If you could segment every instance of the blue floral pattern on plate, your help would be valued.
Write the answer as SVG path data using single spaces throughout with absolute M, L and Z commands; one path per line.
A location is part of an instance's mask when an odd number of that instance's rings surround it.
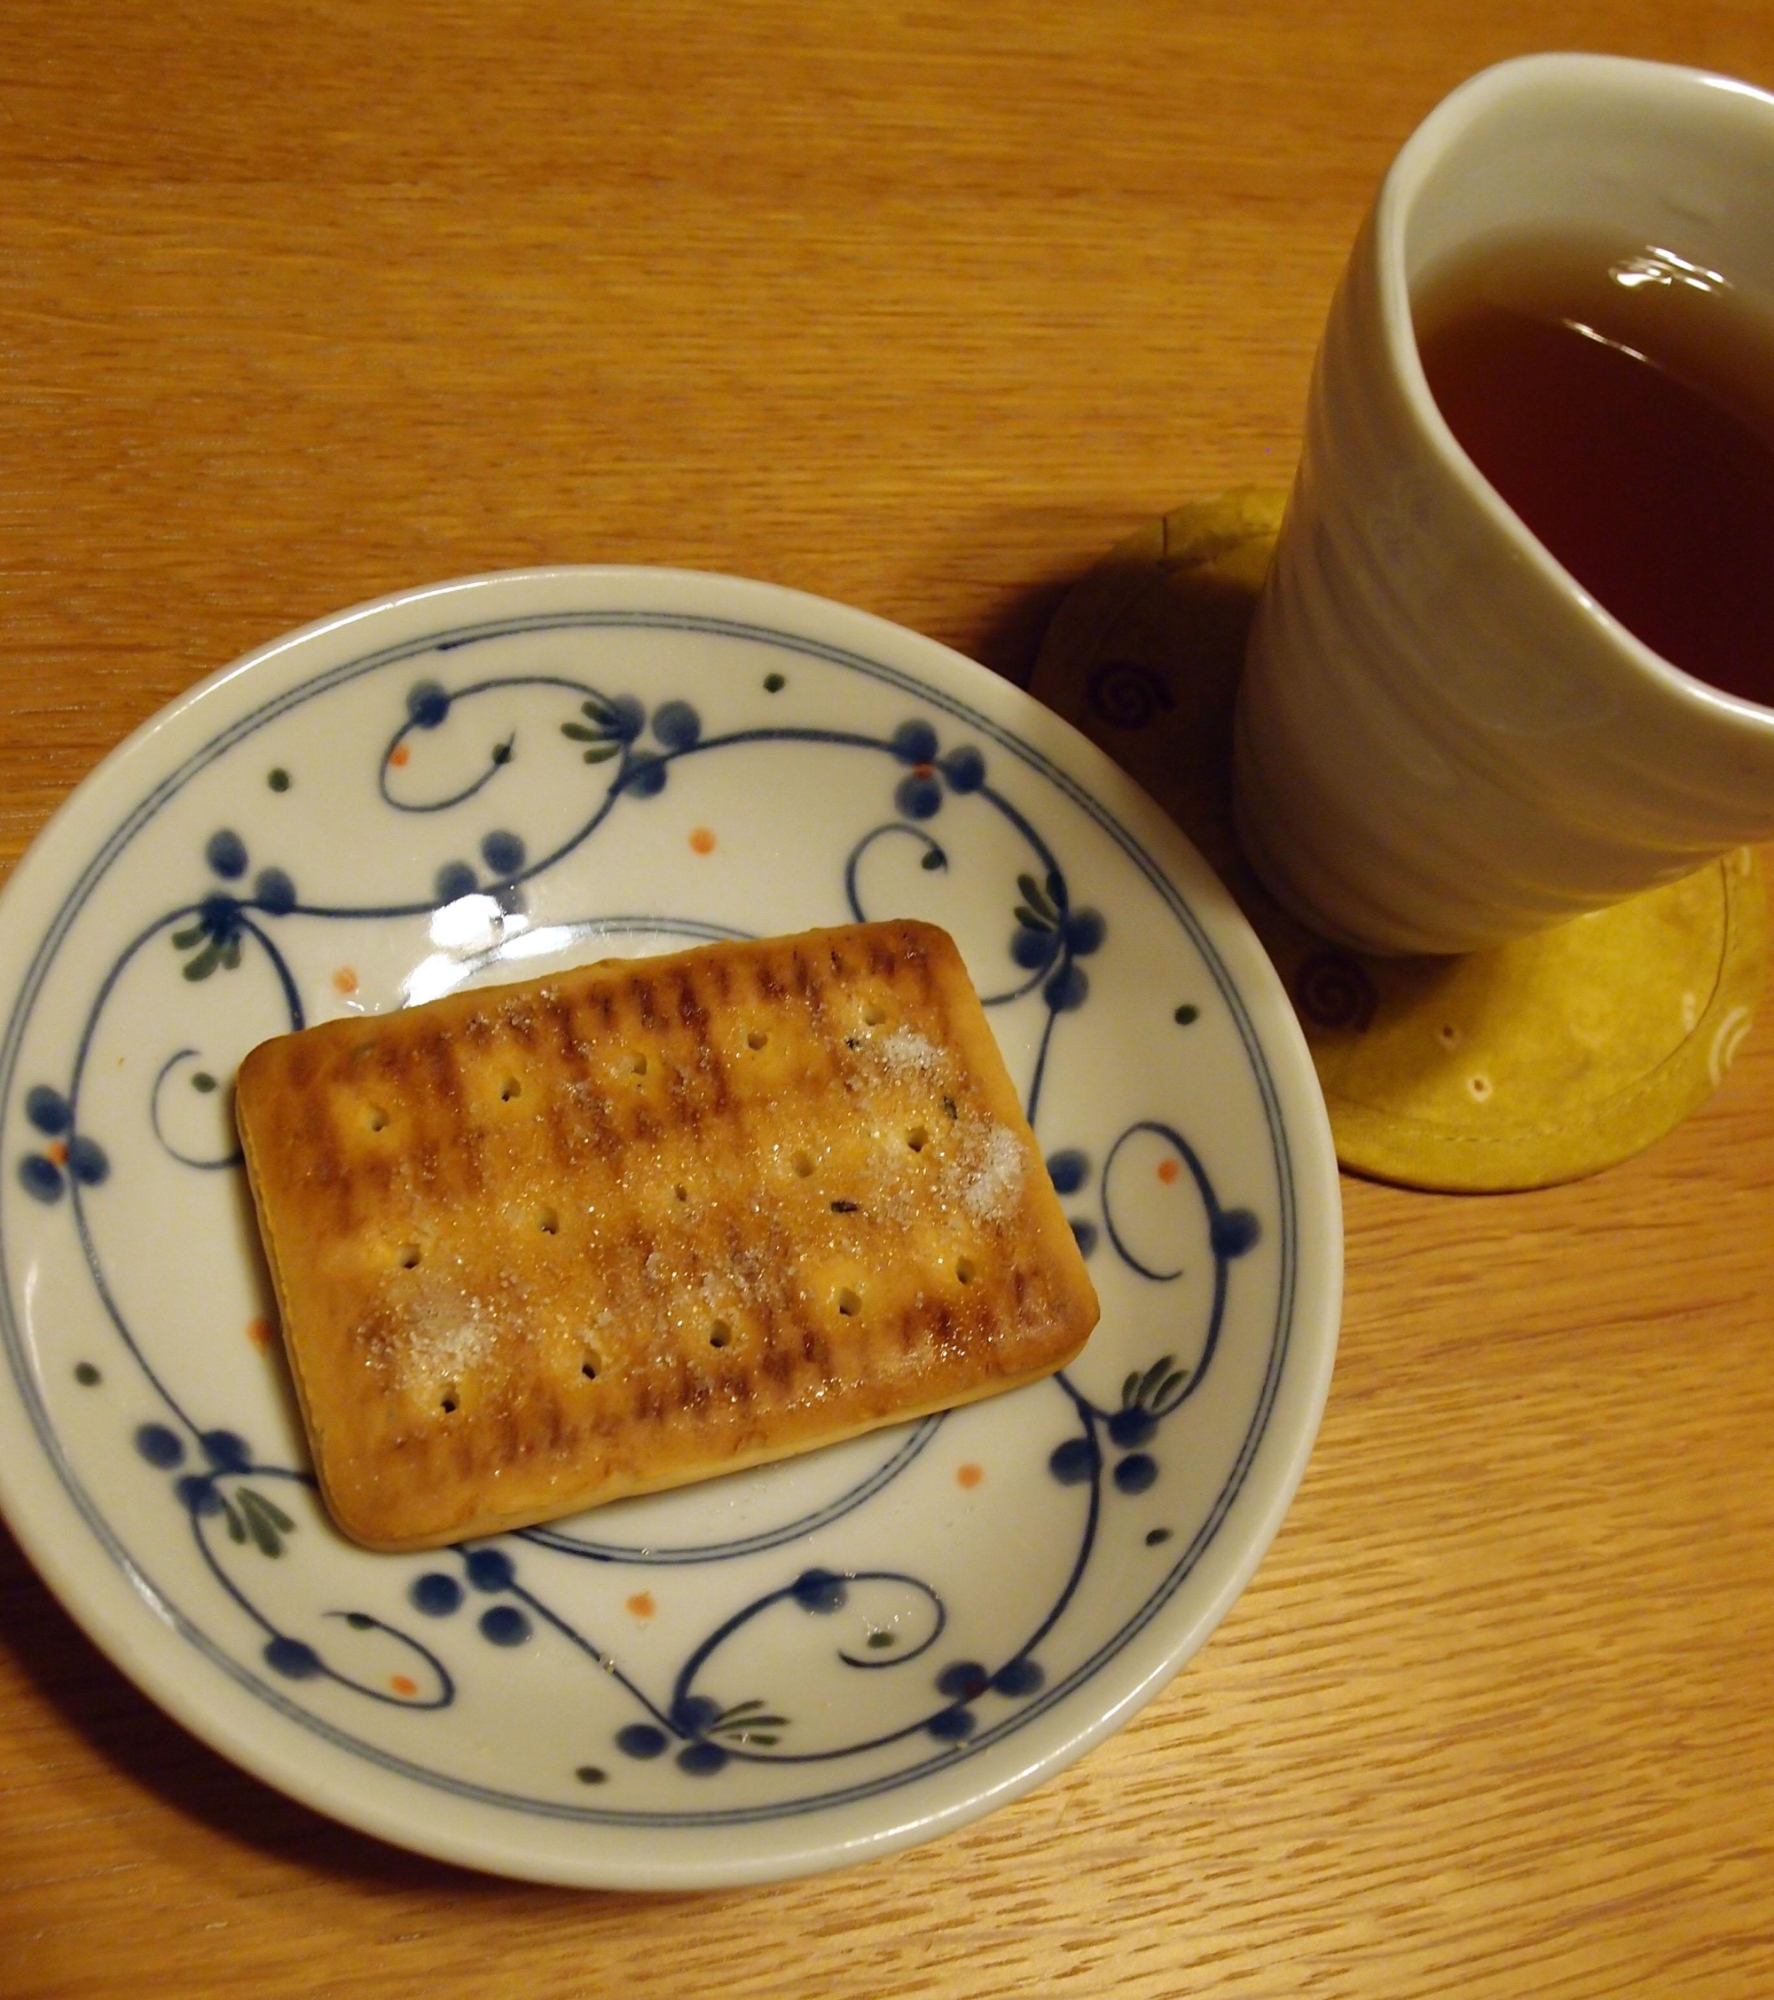
M 17 984 L 0 1050 L 0 1314 L 24 1471 L 0 1482 L 18 1530 L 75 1611 L 110 1635 L 121 1582 L 143 1630 L 105 1641 L 155 1694 L 248 1765 L 359 1824 L 458 1859 L 571 1881 L 750 1880 L 886 1847 L 954 1822 L 1075 1753 L 1200 1641 L 1265 1546 L 1309 1447 L 1335 1341 L 1336 1185 L 1310 1073 L 1257 953 L 1206 873 L 1143 800 L 1062 725 L 964 661 L 874 620 L 754 585 L 642 572 L 560 572 L 459 585 L 332 621 L 218 679 L 117 758 L 53 828 L 7 898 L 4 933 Z M 373 1557 L 341 1541 L 319 1510 L 276 1341 L 229 1112 L 234 1067 L 258 1039 L 345 1009 L 376 1010 L 577 959 L 907 913 L 954 932 L 997 1029 L 1105 1308 L 1086 1354 L 1047 1385 L 761 1471 L 424 1557 Z

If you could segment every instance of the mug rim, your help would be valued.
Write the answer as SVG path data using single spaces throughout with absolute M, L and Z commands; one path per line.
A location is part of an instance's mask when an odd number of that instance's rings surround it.
M 1680 668 L 1636 635 L 1576 578 L 1530 530 L 1461 444 L 1432 395 L 1420 357 L 1405 265 L 1405 236 L 1412 209 L 1432 168 L 1499 98 L 1579 80 L 1606 87 L 1629 82 L 1683 96 L 1722 90 L 1760 105 L 1769 119 L 1770 144 L 1774 147 L 1774 94 L 1748 82 L 1704 69 L 1620 56 L 1574 52 L 1553 52 L 1513 57 L 1477 73 L 1440 100 L 1405 141 L 1385 175 L 1374 208 L 1375 258 L 1381 330 L 1394 376 L 1413 417 L 1436 456 L 1489 523 L 1541 580 L 1581 614 L 1654 685 L 1700 715 L 1774 737 L 1774 709 L 1734 694 Z

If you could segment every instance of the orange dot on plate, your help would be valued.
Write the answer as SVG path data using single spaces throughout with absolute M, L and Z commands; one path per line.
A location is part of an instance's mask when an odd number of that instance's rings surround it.
M 699 826 L 689 834 L 689 845 L 695 853 L 705 855 L 713 851 L 716 844 L 716 837 L 712 830 Z
M 650 1592 L 643 1591 L 630 1596 L 626 1601 L 626 1608 L 635 1616 L 641 1618 L 649 1618 L 654 1615 L 656 1608 L 655 1600 Z
M 1157 1169 L 1158 1178 L 1167 1184 L 1176 1181 L 1180 1171 L 1180 1165 L 1176 1159 L 1167 1157 L 1159 1165 Z
M 48 1157 L 58 1166 L 65 1165 L 68 1157 L 68 1148 L 64 1142 L 58 1140 L 50 1143 L 46 1149 Z
M 970 1489 L 979 1485 L 984 1476 L 983 1469 L 978 1463 L 968 1462 L 962 1464 L 957 1470 L 956 1476 L 958 1484 L 964 1488 Z
M 408 1676 L 398 1674 L 391 1677 L 389 1684 L 392 1691 L 398 1695 L 405 1697 L 412 1697 L 418 1693 L 418 1684 Z
M 335 971 L 332 982 L 337 991 L 343 995 L 350 995 L 356 993 L 358 986 L 358 978 L 353 968 L 345 966 Z
M 269 1321 L 261 1315 L 248 1320 L 246 1330 L 248 1339 L 261 1351 L 268 1351 L 271 1343 L 272 1329 Z
M 403 743 L 395 746 L 390 752 L 387 760 L 390 765 L 397 768 L 404 767 L 409 761 L 410 751 L 407 745 Z

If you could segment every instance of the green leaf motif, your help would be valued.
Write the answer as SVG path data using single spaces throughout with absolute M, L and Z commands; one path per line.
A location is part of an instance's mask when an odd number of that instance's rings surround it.
M 1056 929 L 1058 920 L 1057 889 L 1053 897 L 1044 891 L 1031 874 L 1023 873 L 1017 879 L 1018 890 L 1029 910 L 1045 920 L 1030 923 L 1032 928 Z M 1063 887 L 1058 874 L 1049 874 L 1049 885 Z
M 1135 1400 L 1149 1406 L 1150 1399 L 1173 1366 L 1175 1356 L 1165 1353 L 1148 1369 L 1140 1380 Z
M 247 1531 L 262 1554 L 268 1557 L 280 1557 L 284 1551 L 282 1537 L 293 1531 L 294 1524 L 290 1517 L 256 1490 L 245 1487 L 238 1489 L 237 1498 Z
M 723 1711 L 706 1729 L 707 1736 L 721 1735 L 740 1743 L 772 1744 L 779 1740 L 775 1735 L 753 1732 L 770 1732 L 788 1727 L 788 1718 L 766 1710 L 764 1702 L 759 1698 L 750 1698 Z

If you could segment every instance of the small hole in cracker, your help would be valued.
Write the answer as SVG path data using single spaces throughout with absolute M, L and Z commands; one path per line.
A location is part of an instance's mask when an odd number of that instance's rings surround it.
M 767 1044 L 769 1035 L 763 1031 L 754 1029 L 746 1035 L 746 1044 L 749 1049 L 756 1051 L 763 1049 Z
M 379 1107 L 372 1107 L 367 1114 L 366 1121 L 369 1130 L 376 1132 L 383 1130 L 389 1122 L 388 1113 Z
M 451 1389 L 445 1392 L 441 1400 L 440 1407 L 445 1414 L 454 1414 L 459 1406 L 458 1398 L 455 1390 Z
M 725 1348 L 731 1337 L 731 1329 L 725 1321 L 716 1320 L 711 1327 L 708 1338 L 710 1347 L 716 1349 Z
M 629 1059 L 628 1066 L 630 1073 L 638 1077 L 646 1075 L 648 1068 L 648 1058 L 643 1054 L 634 1054 Z
M 839 1314 L 846 1317 L 854 1317 L 860 1312 L 861 1301 L 857 1293 L 849 1287 L 844 1287 L 837 1292 L 835 1301 Z
M 513 1076 L 507 1076 L 501 1085 L 500 1096 L 502 1101 L 509 1102 L 514 1100 L 521 1095 L 522 1089 L 521 1081 Z
M 687 1202 L 687 1192 L 685 1187 L 681 1184 L 674 1187 L 674 1197 L 679 1203 Z
M 410 1270 L 415 1268 L 421 1263 L 422 1253 L 420 1246 L 414 1242 L 403 1246 L 399 1253 L 399 1263 L 402 1268 Z
M 557 1212 L 552 1209 L 544 1209 L 537 1216 L 537 1228 L 541 1233 L 553 1235 L 559 1232 L 559 1218 Z
M 804 1151 L 799 1151 L 793 1157 L 793 1167 L 796 1175 L 802 1178 L 810 1177 L 815 1169 L 811 1156 Z
M 886 1019 L 885 1010 L 878 1005 L 870 1004 L 864 1010 L 863 1019 L 866 1026 L 880 1026 Z
M 955 1268 L 956 1277 L 961 1284 L 966 1285 L 972 1282 L 976 1274 L 976 1268 L 971 1259 L 963 1257 L 958 1259 Z
M 921 1152 L 928 1140 L 927 1130 L 922 1126 L 917 1126 L 908 1131 L 906 1138 L 906 1142 L 909 1148 L 915 1152 Z
M 588 1358 L 582 1362 L 580 1372 L 583 1378 L 588 1381 L 593 1381 L 597 1380 L 598 1370 L 595 1359 Z

